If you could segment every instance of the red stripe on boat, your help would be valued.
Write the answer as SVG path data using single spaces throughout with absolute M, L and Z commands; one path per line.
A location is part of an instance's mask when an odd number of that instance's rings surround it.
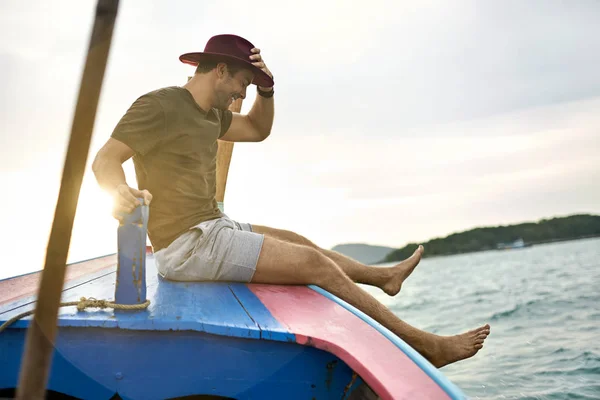
M 295 286 L 279 287 L 271 285 L 250 284 L 249 287 L 276 319 L 294 335 L 298 343 L 322 349 L 339 357 L 351 368 L 383 399 L 449 399 L 448 395 L 398 347 L 368 324 L 339 305 L 305 286 Z
M 0 305 L 9 303 L 17 300 L 20 298 L 31 296 L 37 293 L 42 271 L 37 271 L 32 273 L 10 278 L 4 280 L 0 280 Z M 88 274 L 96 272 L 117 265 L 117 257 L 116 253 L 96 258 L 78 262 L 67 265 L 65 276 L 65 283 Z M 146 254 L 152 254 L 152 246 L 146 246 Z
M 0 305 L 12 302 L 24 297 L 35 295 L 37 291 L 41 277 L 41 270 L 33 273 L 6 279 L 0 282 Z M 65 274 L 65 283 L 90 273 L 92 273 L 117 265 L 117 258 L 115 254 L 68 265 Z

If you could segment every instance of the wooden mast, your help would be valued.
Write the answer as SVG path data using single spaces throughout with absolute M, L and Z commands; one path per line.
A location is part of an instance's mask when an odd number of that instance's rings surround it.
M 234 143 L 220 140 L 218 140 L 218 147 L 216 167 L 216 199 L 219 204 L 222 212 L 224 210 L 223 206 L 227 180 L 228 176 L 228 172 L 232 156 Z M 239 98 L 230 105 L 229 110 L 238 114 L 241 110 L 243 99 Z
M 44 399 L 57 329 L 57 316 L 64 280 L 66 265 L 74 218 L 87 159 L 103 79 L 111 43 L 113 30 L 118 10 L 119 0 L 98 0 L 96 8 L 95 18 L 78 96 L 55 212 L 47 249 L 45 263 L 37 296 L 34 316 L 28 328 L 17 390 L 17 399 Z

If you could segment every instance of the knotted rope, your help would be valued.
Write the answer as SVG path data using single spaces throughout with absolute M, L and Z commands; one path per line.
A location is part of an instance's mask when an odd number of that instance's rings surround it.
M 147 308 L 150 304 L 150 300 L 146 300 L 145 303 L 128 305 L 129 304 L 119 304 L 106 300 L 98 300 L 94 298 L 89 298 L 81 297 L 79 301 L 65 302 L 59 304 L 60 307 L 72 306 L 76 306 L 78 311 L 82 311 L 88 308 L 98 308 L 102 309 L 109 308 L 125 310 L 142 310 Z M 27 316 L 34 314 L 35 310 L 32 310 L 19 314 L 5 322 L 0 327 L 0 332 L 1 332 L 16 321 Z

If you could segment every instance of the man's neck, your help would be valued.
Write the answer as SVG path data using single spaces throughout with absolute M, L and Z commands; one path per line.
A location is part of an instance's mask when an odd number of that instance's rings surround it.
M 201 109 L 205 111 L 209 111 L 212 107 L 213 103 L 213 97 L 212 83 L 208 75 L 195 74 L 183 87 L 189 91 L 192 95 L 195 101 Z

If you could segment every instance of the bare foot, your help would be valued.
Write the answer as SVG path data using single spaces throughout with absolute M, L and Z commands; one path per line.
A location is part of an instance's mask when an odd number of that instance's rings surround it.
M 439 337 L 438 350 L 430 359 L 433 365 L 439 368 L 457 361 L 469 358 L 475 355 L 483 346 L 483 344 L 490 332 L 490 327 L 487 323 L 486 325 L 459 335 L 453 336 Z
M 402 284 L 405 280 L 413 271 L 420 261 L 424 250 L 422 245 L 419 246 L 412 256 L 401 262 L 395 266 L 390 268 L 391 272 L 391 278 L 381 289 L 389 295 L 394 297 L 401 289 Z

